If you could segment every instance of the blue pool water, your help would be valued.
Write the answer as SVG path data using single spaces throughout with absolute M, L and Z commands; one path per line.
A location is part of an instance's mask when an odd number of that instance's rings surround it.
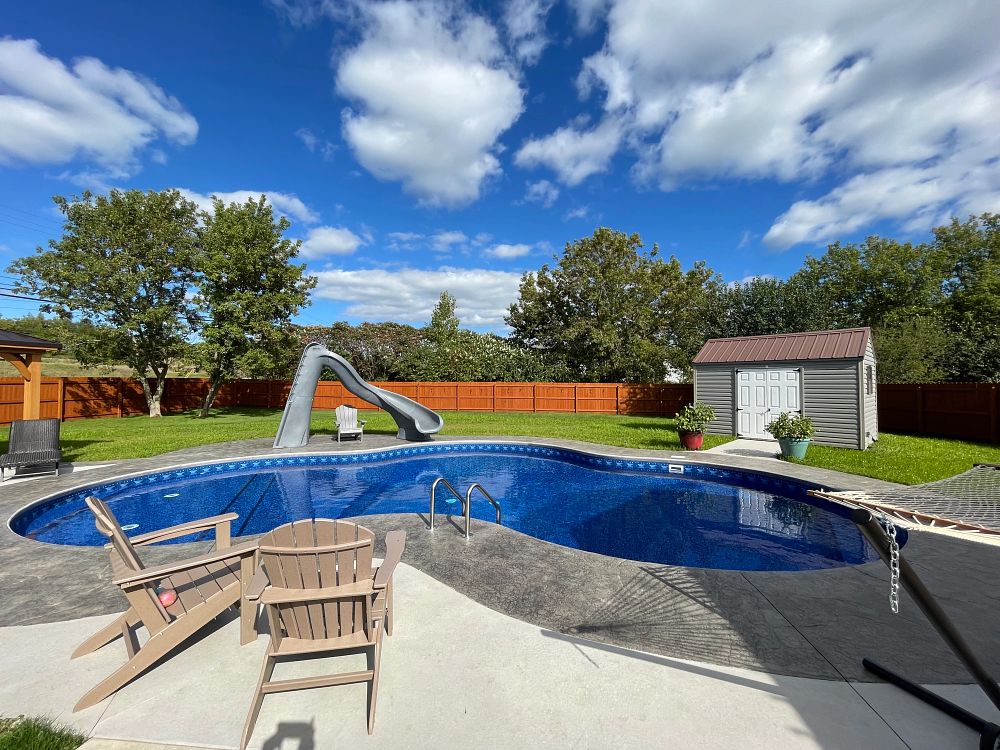
M 685 465 L 683 474 L 670 473 L 667 463 L 599 457 L 551 447 L 504 444 L 439 444 L 357 454 L 267 458 L 183 468 L 92 486 L 27 508 L 10 521 L 14 532 L 45 542 L 74 545 L 104 544 L 82 499 L 92 493 L 106 500 L 128 532 L 136 534 L 223 512 L 236 512 L 233 535 L 260 534 L 291 520 L 312 517 L 337 518 L 389 513 L 428 513 L 429 488 L 436 477 L 444 475 L 462 492 L 474 481 L 481 482 L 503 506 L 503 525 L 549 542 L 606 555 L 654 563 L 738 570 L 805 570 L 863 563 L 876 558 L 841 509 L 806 497 L 806 486 L 795 481 L 702 465 Z M 449 513 L 461 516 L 460 505 L 438 494 L 439 533 L 459 533 L 444 517 Z M 474 517 L 494 521 L 493 508 L 478 495 L 473 500 Z

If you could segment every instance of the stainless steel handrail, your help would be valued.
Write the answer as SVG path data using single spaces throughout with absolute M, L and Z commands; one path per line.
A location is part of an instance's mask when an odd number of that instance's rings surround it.
M 463 515 L 466 515 L 466 504 L 465 500 L 446 478 L 442 476 L 436 479 L 432 485 L 430 495 L 429 530 L 433 532 L 435 527 L 435 506 L 436 490 L 438 485 L 443 483 L 458 500 L 462 504 L 463 510 Z M 466 535 L 468 539 L 468 524 Z
M 493 506 L 496 512 L 496 524 L 501 525 L 501 506 L 489 493 L 482 485 L 477 482 L 471 485 L 466 494 L 464 511 L 465 511 L 466 540 L 470 538 L 471 502 L 471 498 L 473 491 L 478 489 L 487 499 Z
M 433 532 L 435 528 L 436 508 L 436 492 L 438 485 L 443 483 L 446 487 L 458 500 L 462 506 L 465 525 L 465 537 L 468 541 L 471 537 L 471 502 L 472 494 L 476 489 L 489 501 L 496 511 L 496 524 L 501 525 L 501 506 L 478 481 L 470 486 L 464 499 L 445 477 L 440 476 L 432 483 L 430 497 L 429 530 Z

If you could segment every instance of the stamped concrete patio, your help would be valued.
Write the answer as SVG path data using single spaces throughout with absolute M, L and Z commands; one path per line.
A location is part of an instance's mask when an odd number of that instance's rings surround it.
M 806 573 L 735 572 L 643 564 L 556 546 L 493 524 L 477 522 L 469 544 L 448 524 L 431 536 L 418 514 L 364 517 L 380 538 L 392 527 L 408 530 L 408 547 L 397 585 L 399 627 L 386 646 L 376 734 L 370 740 L 364 733 L 364 694 L 348 687 L 268 698 L 254 740 L 260 746 L 328 747 L 352 740 L 385 747 L 547 747 L 974 747 L 973 733 L 860 670 L 860 658 L 867 654 L 997 720 L 992 707 L 905 595 L 897 617 L 887 611 L 887 574 L 881 563 Z M 0 669 L 8 678 L 0 689 L 0 714 L 51 713 L 98 738 L 219 747 L 235 747 L 266 639 L 242 649 L 230 622 L 93 709 L 74 716 L 67 714 L 77 697 L 122 660 L 120 645 L 70 663 L 67 653 L 108 614 L 123 610 L 123 601 L 109 585 L 107 556 L 102 550 L 44 545 L 11 534 L 5 522 L 16 509 L 37 497 L 130 473 L 230 457 L 337 449 L 328 437 L 318 437 L 305 449 L 273 451 L 266 440 L 219 444 L 0 488 Z M 1000 548 L 925 532 L 913 532 L 905 552 L 995 674 L 1000 671 L 1000 650 L 991 627 L 1000 603 L 993 584 Z M 885 483 L 746 456 L 684 454 L 682 458 L 795 476 L 837 489 L 869 489 Z M 620 449 L 561 441 L 536 441 L 616 455 L 670 457 L 669 453 Z M 362 448 L 399 444 L 392 437 L 371 436 Z M 157 549 L 153 563 L 185 551 Z

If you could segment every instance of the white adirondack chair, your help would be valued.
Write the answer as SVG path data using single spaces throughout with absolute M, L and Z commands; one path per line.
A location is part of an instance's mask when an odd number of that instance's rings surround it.
M 337 442 L 341 442 L 342 436 L 356 436 L 359 441 L 363 440 L 363 433 L 366 420 L 358 420 L 358 410 L 347 405 L 341 405 L 336 410 Z

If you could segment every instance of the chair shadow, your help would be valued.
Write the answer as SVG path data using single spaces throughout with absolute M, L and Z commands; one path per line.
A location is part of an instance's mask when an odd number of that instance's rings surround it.
M 298 744 L 293 746 L 296 750 L 315 750 L 316 746 L 315 737 L 315 729 L 313 723 L 293 722 L 279 722 L 277 729 L 261 746 L 261 750 L 279 750 L 284 747 L 285 740 L 298 740 Z

